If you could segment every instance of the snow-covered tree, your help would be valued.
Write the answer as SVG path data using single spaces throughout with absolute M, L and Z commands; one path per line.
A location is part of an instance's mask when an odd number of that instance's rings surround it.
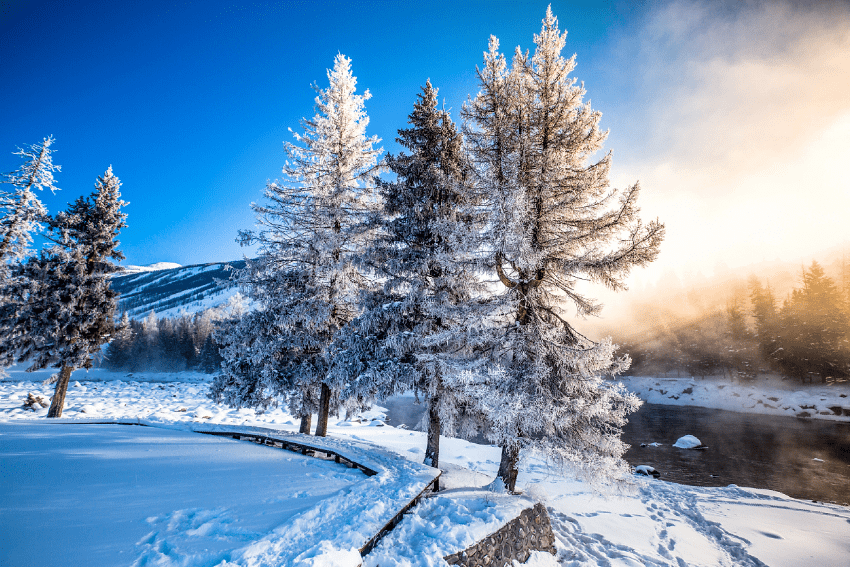
M 21 156 L 24 162 L 19 169 L 4 175 L 2 183 L 12 188 L 0 190 L 0 249 L 0 279 L 4 279 L 8 269 L 7 264 L 13 260 L 20 260 L 25 257 L 32 238 L 31 234 L 40 228 L 42 220 L 48 213 L 34 191 L 48 189 L 52 192 L 58 190 L 54 184 L 53 172 L 60 170 L 60 166 L 53 165 L 51 144 L 55 141 L 51 136 L 38 143 L 25 148 L 19 148 L 15 154 Z
M 465 136 L 478 173 L 478 183 L 489 201 L 490 218 L 487 230 L 487 264 L 501 288 L 492 299 L 492 324 L 487 330 L 492 366 L 490 374 L 470 382 L 469 389 L 477 391 L 481 410 L 490 415 L 491 439 L 503 448 L 499 476 L 510 490 L 515 486 L 518 460 L 523 450 L 539 450 L 560 464 L 569 464 L 589 478 L 616 478 L 628 471 L 621 457 L 626 447 L 618 438 L 626 415 L 638 407 L 638 399 L 603 378 L 605 373 L 617 373 L 628 366 L 628 359 L 614 359 L 610 339 L 597 343 L 582 336 L 568 320 L 570 304 L 580 317 L 596 314 L 601 307 L 576 289 L 577 282 L 589 280 L 619 291 L 630 269 L 654 260 L 665 230 L 657 220 L 644 225 L 638 217 L 638 184 L 619 190 L 609 187 L 610 152 L 597 161 L 591 160 L 608 135 L 599 129 L 600 114 L 583 101 L 585 90 L 570 77 L 576 58 L 565 59 L 561 54 L 567 36 L 558 30 L 557 20 L 548 8 L 533 57 L 517 49 L 510 70 L 494 36 L 479 73 L 480 93 L 464 106 Z
M 78 368 L 90 368 L 95 355 L 100 353 L 101 347 L 121 330 L 115 319 L 118 295 L 110 286 L 110 275 L 119 268 L 111 261 L 123 259 L 117 238 L 127 216 L 120 210 L 125 204 L 120 198 L 120 182 L 110 168 L 96 181 L 94 194 L 86 198 L 80 197 L 65 211 L 49 221 L 49 238 L 55 243 L 16 267 L 6 292 L 9 299 L 0 308 L 0 361 L 8 363 L 31 361 L 30 371 L 53 366 L 61 367 L 48 417 L 60 417 L 71 373 Z
M 225 357 L 237 356 L 235 342 L 242 335 L 245 343 L 257 343 L 244 360 L 256 367 L 234 374 L 232 361 L 225 361 L 224 372 L 212 393 L 235 405 L 256 405 L 269 396 L 288 395 L 290 410 L 302 419 L 302 431 L 315 411 L 320 415 L 315 434 L 325 436 L 330 405 L 338 405 L 338 393 L 327 384 L 328 349 L 337 331 L 359 314 L 359 294 L 367 284 L 354 265 L 353 258 L 362 248 L 367 235 L 363 232 L 364 218 L 377 208 L 373 180 L 381 150 L 374 147 L 379 138 L 366 136 L 365 131 L 369 121 L 363 104 L 370 96 L 368 90 L 362 95 L 356 95 L 356 78 L 352 75 L 349 58 L 339 54 L 328 73 L 329 87 L 317 91 L 315 117 L 302 122 L 304 134 L 295 134 L 296 142 L 285 144 L 289 158 L 283 170 L 285 180 L 269 184 L 265 192 L 268 204 L 254 206 L 261 230 L 241 233 L 242 243 L 259 243 L 259 259 L 250 262 L 240 278 L 243 286 L 262 312 L 222 334 L 218 339 L 225 347 Z
M 383 285 L 366 296 L 364 313 L 340 334 L 333 360 L 335 376 L 345 397 L 365 404 L 411 388 L 423 396 L 428 408 L 428 439 L 425 462 L 437 468 L 439 462 L 439 435 L 454 429 L 458 409 L 458 401 L 447 379 L 469 364 L 470 354 L 458 332 L 470 314 L 469 305 L 475 295 L 484 291 L 471 261 L 477 249 L 480 222 L 470 181 L 469 163 L 465 156 L 461 137 L 447 111 L 438 109 L 437 90 L 428 81 L 418 96 L 408 120 L 409 128 L 398 130 L 397 142 L 411 153 L 387 156 L 385 166 L 397 176 L 395 181 L 377 181 L 383 207 L 375 238 L 363 253 L 362 261 Z

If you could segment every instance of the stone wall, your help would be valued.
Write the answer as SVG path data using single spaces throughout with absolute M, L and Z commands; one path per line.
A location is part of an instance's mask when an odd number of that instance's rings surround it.
M 523 563 L 528 559 L 532 550 L 546 551 L 555 554 L 555 539 L 545 507 L 539 503 L 533 507 L 522 511 L 520 515 L 497 531 L 463 551 L 444 557 L 447 564 L 468 567 L 511 567 L 513 559 Z

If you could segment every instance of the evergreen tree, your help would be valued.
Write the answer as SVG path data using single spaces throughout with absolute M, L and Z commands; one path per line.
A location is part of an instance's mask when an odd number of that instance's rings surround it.
M 39 144 L 35 144 L 26 149 L 20 148 L 15 154 L 21 156 L 25 162 L 19 169 L 4 176 L 2 183 L 11 185 L 12 189 L 0 191 L 0 259 L 0 283 L 7 275 L 7 265 L 11 260 L 24 258 L 32 239 L 31 233 L 41 227 L 41 222 L 47 213 L 44 207 L 34 191 L 48 189 L 52 192 L 58 190 L 54 184 L 53 173 L 62 169 L 53 163 L 51 146 L 54 141 L 52 137 L 47 137 Z
M 198 356 L 198 364 L 200 369 L 204 372 L 210 374 L 214 373 L 220 368 L 222 360 L 220 353 L 220 345 L 214 339 L 212 333 L 206 336 L 202 347 Z
M 740 299 L 736 297 L 727 303 L 726 311 L 728 331 L 724 334 L 725 365 L 729 371 L 730 377 L 746 380 L 751 380 L 757 376 L 757 368 L 756 364 L 758 347 L 754 337 L 747 326 L 745 312 Z
M 125 310 L 122 315 L 119 327 L 124 332 L 116 333 L 115 337 L 107 346 L 104 359 L 104 366 L 112 370 L 121 370 L 130 368 L 131 364 L 131 351 L 134 339 L 133 329 L 127 312 Z
M 265 193 L 268 205 L 254 205 L 261 231 L 240 233 L 242 243 L 259 243 L 259 258 L 249 263 L 242 276 L 242 285 L 259 305 L 268 328 L 260 329 L 253 317 L 222 333 L 218 339 L 224 346 L 225 357 L 235 356 L 240 334 L 245 333 L 243 342 L 256 343 L 263 353 L 252 352 L 244 361 L 262 366 L 263 371 L 247 370 L 231 375 L 235 365 L 228 360 L 214 394 L 235 405 L 252 405 L 270 395 L 287 393 L 292 414 L 302 417 L 302 431 L 314 411 L 320 415 L 315 435 L 325 436 L 330 405 L 339 406 L 338 394 L 327 382 L 329 347 L 337 331 L 359 314 L 359 294 L 368 284 L 352 262 L 369 236 L 361 230 L 365 218 L 377 208 L 372 179 L 380 150 L 373 147 L 379 140 L 364 133 L 369 121 L 363 105 L 371 94 L 356 95 L 356 79 L 352 74 L 348 57 L 337 55 L 333 69 L 328 71 L 329 87 L 318 91 L 315 118 L 303 121 L 304 134 L 295 134 L 296 143 L 285 144 L 290 159 L 284 168 L 285 183 L 269 183 Z M 256 381 L 255 386 L 236 387 L 236 380 Z
M 630 270 L 655 259 L 665 228 L 656 220 L 644 226 L 637 215 L 638 184 L 619 192 L 609 186 L 610 153 L 597 162 L 589 163 L 591 156 L 601 148 L 607 134 L 599 130 L 600 114 L 581 101 L 586 92 L 569 76 L 576 62 L 561 56 L 565 41 L 549 8 L 540 34 L 535 36 L 536 50 L 532 57 L 517 50 L 510 72 L 498 48 L 498 39 L 492 38 L 479 76 L 480 93 L 463 107 L 468 130 L 464 133 L 476 163 L 479 185 L 489 200 L 488 265 L 501 284 L 501 290 L 492 300 L 492 324 L 481 331 L 489 334 L 490 356 L 495 366 L 491 374 L 469 388 L 478 388 L 481 409 L 489 414 L 492 427 L 490 437 L 503 448 L 499 476 L 510 490 L 515 486 L 518 460 L 522 450 L 540 450 L 562 464 L 570 463 L 589 478 L 619 478 L 629 470 L 621 458 L 626 446 L 619 439 L 619 429 L 639 403 L 636 397 L 601 379 L 604 373 L 615 374 L 628 366 L 627 359 L 613 360 L 614 346 L 607 340 L 597 344 L 582 336 L 567 319 L 566 303 L 571 303 L 582 317 L 598 313 L 599 306 L 576 291 L 576 281 L 590 280 L 620 291 Z
M 112 261 L 125 258 L 118 248 L 117 238 L 127 216 L 120 210 L 125 203 L 120 200 L 120 182 L 110 168 L 96 181 L 94 194 L 87 198 L 80 197 L 63 213 L 50 220 L 50 238 L 55 244 L 18 267 L 8 296 L 12 299 L 1 306 L 0 360 L 22 362 L 31 361 L 30 371 L 52 366 L 62 367 L 48 417 L 61 417 L 66 392 L 71 374 L 76 368 L 91 368 L 93 356 L 100 352 L 101 346 L 122 330 L 115 323 L 117 294 L 110 286 L 110 274 L 119 269 Z
M 765 361 L 771 366 L 775 365 L 778 347 L 778 335 L 779 325 L 776 301 L 770 286 L 763 286 L 757 278 L 754 276 L 749 279 L 750 299 L 752 307 L 752 314 L 755 324 L 755 332 L 761 357 Z
M 365 298 L 366 312 L 340 334 L 333 373 L 345 397 L 365 404 L 411 388 L 423 396 L 428 408 L 428 439 L 425 462 L 434 467 L 439 467 L 439 435 L 454 431 L 459 401 L 447 379 L 469 364 L 469 353 L 457 338 L 474 294 L 483 293 L 483 286 L 476 276 L 472 259 L 478 243 L 476 236 L 481 227 L 474 210 L 475 198 L 469 185 L 470 169 L 463 149 L 461 137 L 447 111 L 438 109 L 437 90 L 427 81 L 408 118 L 409 128 L 398 130 L 397 142 L 410 154 L 388 155 L 385 166 L 397 176 L 395 181 L 376 181 L 384 204 L 376 237 L 363 254 L 363 261 L 384 284 Z
M 813 262 L 810 268 L 802 270 L 802 288 L 793 290 L 780 312 L 780 351 L 777 356 L 779 365 L 786 374 L 804 381 L 812 373 L 819 374 L 823 383 L 828 377 L 847 376 L 850 357 L 850 345 L 847 338 L 850 327 L 843 313 L 841 294 L 834 281 L 828 277 L 818 262 Z

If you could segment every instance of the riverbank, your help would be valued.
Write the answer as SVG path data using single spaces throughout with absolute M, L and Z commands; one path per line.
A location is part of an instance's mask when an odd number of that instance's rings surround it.
M 627 376 L 619 378 L 626 388 L 648 403 L 681 406 L 692 406 L 738 412 L 795 417 L 803 419 L 821 419 L 850 423 L 850 382 L 830 384 L 802 384 L 782 379 L 772 375 L 766 375 L 746 383 L 731 382 L 720 377 L 695 378 L 691 377 L 671 378 L 636 376 Z

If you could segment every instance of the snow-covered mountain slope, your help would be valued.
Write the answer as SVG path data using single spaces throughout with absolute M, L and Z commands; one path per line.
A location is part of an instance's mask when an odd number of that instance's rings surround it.
M 113 276 L 112 287 L 120 293 L 119 311 L 127 311 L 130 317 L 138 319 L 145 317 L 153 310 L 160 317 L 174 316 L 184 313 L 193 313 L 218 306 L 225 303 L 239 291 L 231 278 L 234 269 L 244 268 L 245 260 L 185 266 L 163 262 L 142 267 L 133 266 Z
M 163 270 L 182 267 L 181 264 L 170 262 L 157 262 L 152 264 L 141 266 L 131 265 L 123 266 L 122 273 L 132 273 L 147 272 Z

